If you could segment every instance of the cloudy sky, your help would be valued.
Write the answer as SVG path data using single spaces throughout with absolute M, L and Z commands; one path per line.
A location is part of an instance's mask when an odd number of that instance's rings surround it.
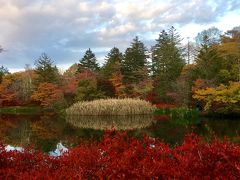
M 87 48 L 91 48 L 96 55 L 100 63 L 102 63 L 107 52 L 114 46 L 118 47 L 122 52 L 128 47 L 131 41 L 136 35 L 149 47 L 154 44 L 159 32 L 173 25 L 185 40 L 188 37 L 192 38 L 196 36 L 198 32 L 214 26 L 224 31 L 228 30 L 240 25 L 240 0 L 140 0 L 39 0 L 0 0 L 0 45 L 6 50 L 0 54 L 0 66 L 2 65 L 13 71 L 23 69 L 26 63 L 34 66 L 34 61 L 44 52 L 48 54 L 57 65 L 59 67 L 65 69 L 74 63 L 79 61 L 82 57 Z

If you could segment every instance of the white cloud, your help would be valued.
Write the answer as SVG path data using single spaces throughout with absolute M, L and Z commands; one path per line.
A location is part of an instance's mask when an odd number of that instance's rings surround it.
M 0 54 L 0 64 L 12 68 L 24 67 L 24 63 L 33 64 L 34 61 L 43 51 L 49 54 L 57 64 L 70 64 L 75 62 L 81 58 L 86 49 L 91 48 L 96 50 L 97 57 L 103 61 L 104 54 L 113 46 L 119 47 L 122 51 L 128 46 L 135 35 L 139 35 L 146 44 L 151 45 L 158 36 L 160 30 L 167 29 L 173 24 L 178 29 L 183 37 L 194 37 L 199 32 L 212 26 L 216 26 L 224 31 L 238 25 L 240 17 L 240 2 L 237 0 L 231 0 L 227 1 L 223 0 L 208 1 L 202 0 L 177 0 L 146 0 L 142 1 L 136 0 L 51 0 L 48 1 L 38 0 L 33 1 L 29 0 L 0 0 L 0 17 L 2 17 L 0 23 L 1 34 L 0 35 L 0 44 L 9 51 Z

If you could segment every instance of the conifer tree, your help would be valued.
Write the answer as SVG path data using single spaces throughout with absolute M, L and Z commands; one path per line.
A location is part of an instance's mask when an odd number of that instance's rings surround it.
M 122 69 L 125 83 L 137 83 L 142 80 L 147 78 L 148 76 L 147 57 L 147 50 L 143 43 L 143 42 L 140 41 L 137 36 L 133 39 L 133 40 L 130 47 L 126 49 L 122 65 Z
M 98 72 L 99 70 L 99 66 L 96 59 L 95 54 L 91 51 L 90 47 L 85 53 L 82 59 L 81 59 L 79 64 L 78 65 L 78 72 L 82 72 L 82 71 L 87 69 L 93 72 Z
M 196 59 L 196 66 L 195 70 L 198 78 L 209 80 L 215 80 L 216 76 L 221 68 L 222 61 L 221 58 L 218 53 L 216 48 L 213 46 L 209 46 L 206 44 L 202 44 L 201 48 L 198 55 Z
M 111 78 L 113 73 L 121 73 L 121 65 L 123 57 L 122 53 L 120 52 L 118 48 L 114 47 L 113 47 L 107 55 L 105 59 L 105 62 L 103 66 L 101 71 L 104 77 L 107 78 Z
M 155 41 L 158 41 L 152 49 L 152 69 L 153 77 L 154 79 L 160 95 L 165 95 L 166 91 L 171 90 L 172 86 L 175 82 L 177 78 L 180 74 L 185 63 L 183 57 L 182 51 L 183 53 L 183 51 L 180 46 L 180 41 L 181 41 L 180 37 L 173 26 L 167 32 L 164 30 L 160 33 L 159 38 Z
M 53 83 L 58 84 L 59 82 L 59 73 L 57 68 L 56 65 L 54 65 L 52 60 L 51 59 L 47 54 L 43 53 L 35 63 L 36 68 L 35 71 L 38 76 L 37 77 L 35 80 L 35 84 L 46 83 Z

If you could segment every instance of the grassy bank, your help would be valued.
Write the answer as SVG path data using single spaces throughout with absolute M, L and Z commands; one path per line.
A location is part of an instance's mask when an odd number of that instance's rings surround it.
M 14 106 L 12 107 L 4 107 L 0 108 L 0 113 L 7 114 L 37 114 L 41 113 L 41 108 L 39 107 L 35 107 L 19 106 Z

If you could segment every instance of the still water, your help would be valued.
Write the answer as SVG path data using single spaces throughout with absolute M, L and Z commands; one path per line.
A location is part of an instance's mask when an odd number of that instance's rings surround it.
M 114 116 L 110 117 L 98 116 L 76 116 L 62 117 L 55 114 L 47 113 L 35 116 L 25 115 L 10 115 L 0 114 L 0 138 L 3 143 L 15 146 L 27 147 L 29 145 L 33 145 L 37 148 L 47 152 L 55 149 L 57 143 L 61 142 L 65 147 L 73 147 L 85 140 L 93 141 L 101 137 L 105 129 L 128 130 L 130 135 L 137 136 L 148 135 L 152 137 L 158 137 L 168 144 L 173 145 L 180 143 L 185 135 L 193 132 L 209 140 L 215 136 L 223 139 L 225 135 L 232 141 L 236 143 L 240 143 L 240 119 L 236 119 L 232 120 L 228 119 L 210 119 L 202 118 L 191 120 L 172 120 L 174 119 L 166 120 L 159 120 L 158 118 L 151 116 Z

